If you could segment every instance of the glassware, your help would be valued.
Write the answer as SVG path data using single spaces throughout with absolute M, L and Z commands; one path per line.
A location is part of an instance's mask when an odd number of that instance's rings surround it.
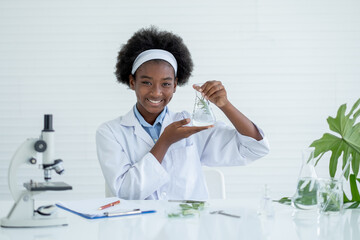
M 272 204 L 272 200 L 270 196 L 270 190 L 268 186 L 266 185 L 265 184 L 264 191 L 262 198 L 261 198 L 259 207 L 258 211 L 258 215 L 262 215 L 268 217 L 273 217 L 274 215 L 274 210 Z
M 206 126 L 214 124 L 216 121 L 215 117 L 212 110 L 211 111 L 210 102 L 201 95 L 201 93 L 196 90 L 195 91 L 196 95 L 194 108 L 192 117 L 193 125 L 196 126 Z M 198 87 L 202 86 L 202 84 L 196 84 Z
M 298 179 L 296 192 L 292 199 L 292 205 L 298 209 L 309 210 L 313 210 L 317 209 L 318 188 L 317 175 L 315 171 L 314 162 L 314 148 L 307 148 L 302 151 L 302 164 Z
M 329 214 L 342 212 L 343 208 L 343 182 L 345 173 L 348 169 L 352 160 L 352 155 L 349 155 L 346 163 L 338 179 L 333 178 L 327 179 L 322 179 L 318 180 L 319 185 L 318 198 L 318 204 L 320 212 L 321 213 Z
M 333 179 L 321 179 L 317 182 L 319 183 L 318 202 L 320 213 L 330 214 L 333 213 L 338 213 L 342 212 L 343 208 L 343 190 L 342 181 L 337 180 Z

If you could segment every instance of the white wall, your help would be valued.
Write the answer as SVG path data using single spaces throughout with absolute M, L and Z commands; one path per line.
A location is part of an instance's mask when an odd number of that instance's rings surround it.
M 103 197 L 103 177 L 97 161 L 94 136 L 97 126 L 101 123 L 126 113 L 135 102 L 134 93 L 116 82 L 113 74 L 117 52 L 122 44 L 139 28 L 153 24 L 181 35 L 192 53 L 195 64 L 195 71 L 188 85 L 178 89 L 170 106 L 172 110 L 184 110 L 192 111 L 194 96 L 191 84 L 217 78 L 227 87 L 229 99 L 245 114 L 265 131 L 271 144 L 271 154 L 247 167 L 224 168 L 228 197 L 258 197 L 264 184 L 268 184 L 272 190 L 274 198 L 290 196 L 293 192 L 301 161 L 300 151 L 327 130 L 326 118 L 330 115 L 334 116 L 340 104 L 345 103 L 353 104 L 360 94 L 360 2 L 349 0 L 324 0 L 306 1 L 282 0 L 164 1 L 138 1 L 0 0 L 0 199 L 11 199 L 7 184 L 7 169 L 12 155 L 21 142 L 30 137 L 38 137 L 43 126 L 43 113 L 53 113 L 56 133 L 56 155 L 65 161 L 66 175 L 54 179 L 72 184 L 75 190 L 65 193 L 49 193 L 42 197 L 65 198 Z M 24 168 L 19 173 L 22 182 L 31 178 L 41 181 L 43 171 Z M 327 162 L 323 161 L 318 171 L 327 172 Z M 221 113 L 217 112 L 218 119 L 227 121 Z

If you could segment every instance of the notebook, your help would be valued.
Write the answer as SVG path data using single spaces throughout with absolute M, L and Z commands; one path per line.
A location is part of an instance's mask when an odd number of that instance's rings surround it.
M 63 201 L 65 202 L 60 201 L 55 204 L 59 208 L 70 212 L 85 218 L 88 219 L 94 219 L 112 217 L 135 215 L 149 213 L 153 213 L 157 211 L 153 210 L 140 210 L 140 205 L 133 202 L 115 197 L 110 198 L 94 199 L 81 200 L 71 201 Z M 99 207 L 118 201 L 119 199 L 121 203 L 99 211 Z

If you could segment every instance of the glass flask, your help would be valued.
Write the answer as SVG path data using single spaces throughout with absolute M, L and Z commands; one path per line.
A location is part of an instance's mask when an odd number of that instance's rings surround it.
M 318 190 L 318 186 L 317 175 L 315 171 L 314 160 L 314 152 L 315 148 L 307 148 L 302 151 L 302 164 L 297 183 L 296 191 L 292 199 L 292 205 L 298 209 L 309 210 L 313 210 L 317 209 L 318 195 L 317 197 Z
M 341 180 L 331 179 L 321 179 L 317 182 L 319 183 L 318 201 L 320 212 L 321 213 L 328 214 L 341 213 L 343 209 L 343 189 L 342 182 Z
M 216 121 L 215 117 L 212 110 L 211 111 L 210 103 L 208 100 L 203 97 L 201 93 L 196 90 L 195 91 L 196 94 L 194 108 L 192 117 L 193 125 L 196 126 L 204 126 L 213 125 Z M 202 86 L 202 84 L 196 84 L 198 87 Z
M 264 191 L 263 195 L 260 201 L 260 204 L 258 210 L 258 215 L 262 215 L 268 217 L 273 217 L 274 215 L 274 210 L 272 204 L 272 200 L 270 196 L 270 190 L 268 186 L 266 185 L 265 184 Z

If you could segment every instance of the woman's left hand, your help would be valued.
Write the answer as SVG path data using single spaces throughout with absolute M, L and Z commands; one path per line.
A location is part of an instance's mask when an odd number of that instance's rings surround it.
M 208 81 L 203 84 L 203 85 L 199 87 L 199 85 L 193 85 L 193 88 L 198 91 L 208 100 L 220 108 L 224 106 L 229 102 L 227 98 L 227 93 L 224 86 L 223 86 L 221 81 Z

